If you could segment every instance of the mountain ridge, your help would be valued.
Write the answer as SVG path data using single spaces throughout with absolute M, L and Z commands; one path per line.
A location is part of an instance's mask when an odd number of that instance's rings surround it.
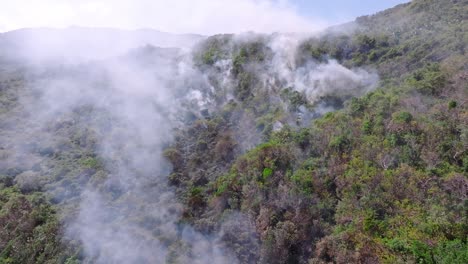
M 468 33 L 465 0 L 415 0 L 410 3 L 357 19 L 352 30 L 333 30 L 298 40 L 294 35 L 268 34 L 214 35 L 195 44 L 193 51 L 149 46 L 135 49 L 115 58 L 79 63 L 38 63 L 32 68 L 27 63 L 0 60 L 0 227 L 0 263 L 273 263 L 325 264 L 330 263 L 467 263 L 468 117 L 467 54 Z
M 56 57 L 72 61 L 82 59 L 101 59 L 113 57 L 121 55 L 132 49 L 147 45 L 151 45 L 164 48 L 168 48 L 172 47 L 177 48 L 188 49 L 206 37 L 195 34 L 172 34 L 150 29 L 125 30 L 121 29 L 106 28 L 70 27 L 65 29 L 49 28 L 30 28 L 20 29 L 0 34 L 0 41 L 3 47 L 2 53 L 6 56 L 15 56 L 27 59 L 42 60 Z

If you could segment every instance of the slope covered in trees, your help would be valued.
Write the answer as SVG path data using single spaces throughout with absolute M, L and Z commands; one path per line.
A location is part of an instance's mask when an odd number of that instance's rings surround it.
M 253 227 L 255 246 L 245 240 L 240 227 L 226 232 L 226 243 L 237 249 L 244 262 L 281 263 L 376 262 L 462 263 L 466 261 L 467 215 L 466 199 L 467 185 L 467 114 L 466 109 L 467 85 L 465 48 L 467 43 L 466 1 L 415 1 L 371 16 L 358 18 L 352 34 L 335 29 L 301 43 L 296 54 L 297 67 L 312 61 L 324 62 L 334 58 L 348 67 L 362 66 L 376 68 L 382 79 L 378 88 L 362 97 L 348 100 L 342 110 L 330 113 L 301 128 L 286 126 L 274 132 L 264 130 L 283 118 L 272 109 L 263 117 L 261 103 L 249 104 L 249 100 L 265 100 L 266 95 L 244 96 L 244 92 L 256 84 L 243 86 L 243 78 L 237 87 L 242 105 L 233 107 L 239 111 L 251 111 L 257 119 L 257 128 L 263 132 L 263 143 L 235 159 L 224 153 L 232 151 L 234 143 L 227 139 L 238 123 L 231 127 L 223 116 L 197 123 L 181 136 L 180 145 L 167 153 L 174 166 L 173 181 L 181 188 L 186 200 L 186 219 L 202 229 L 216 229 L 230 211 L 244 212 L 245 236 Z M 252 41 L 237 50 L 234 46 L 233 69 L 238 76 L 251 80 L 246 65 L 256 59 L 261 66 L 264 53 L 258 42 Z M 224 35 L 209 39 L 201 57 L 204 64 L 211 65 L 222 57 L 230 46 Z M 281 94 L 292 100 L 291 109 L 308 103 L 299 94 L 286 89 Z M 217 164 L 222 157 L 227 157 L 231 167 L 223 172 L 207 170 Z M 184 150 L 185 141 L 208 143 L 208 148 Z M 189 158 L 187 162 L 179 164 L 174 153 Z
M 304 39 L 289 35 L 217 35 L 202 41 L 187 58 L 177 49 L 141 48 L 107 64 L 96 61 L 74 66 L 46 65 L 43 70 L 24 62 L 1 58 L 0 69 L 0 263 L 156 263 L 206 263 L 210 261 L 232 263 L 466 263 L 468 259 L 468 152 L 468 80 L 466 48 L 468 41 L 468 3 L 463 0 L 416 0 L 370 16 L 360 17 L 354 23 L 330 29 L 317 36 Z M 168 86 L 163 92 L 154 94 L 141 87 L 143 79 L 153 86 Z M 57 90 L 73 83 L 71 95 Z M 151 68 L 165 68 L 154 78 Z M 125 92 L 125 86 L 135 87 L 131 94 Z M 132 78 L 114 78 L 125 73 Z M 54 102 L 54 108 L 43 103 Z

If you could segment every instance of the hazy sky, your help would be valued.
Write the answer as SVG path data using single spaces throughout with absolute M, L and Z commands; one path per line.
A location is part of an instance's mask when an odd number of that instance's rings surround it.
M 372 14 L 397 5 L 403 3 L 410 2 L 410 0 L 292 0 L 291 2 L 298 6 L 298 10 L 300 15 L 312 17 L 319 17 L 324 19 L 333 23 L 338 23 L 352 20 L 359 16 Z
M 276 31 L 303 32 L 312 31 L 326 26 L 351 20 L 358 16 L 377 12 L 409 0 L 0 0 L 0 31 L 7 31 L 25 27 L 65 27 L 74 25 L 81 26 L 114 27 L 131 29 L 136 28 L 152 28 L 168 32 L 209 34 L 251 31 L 268 32 Z

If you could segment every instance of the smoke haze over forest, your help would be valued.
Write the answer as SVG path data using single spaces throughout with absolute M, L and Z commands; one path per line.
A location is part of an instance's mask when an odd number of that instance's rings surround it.
M 5 14 L 0 20 L 1 30 L 18 29 L 0 34 L 0 243 L 0 263 L 330 263 L 461 263 L 467 259 L 465 221 L 467 177 L 466 22 L 463 11 L 468 8 L 464 1 L 415 1 L 329 29 L 330 22 L 302 15 L 297 2 L 260 0 L 220 1 L 119 1 L 88 1 L 48 1 L 39 3 L 22 1 L 5 3 L 6 10 L 26 10 Z

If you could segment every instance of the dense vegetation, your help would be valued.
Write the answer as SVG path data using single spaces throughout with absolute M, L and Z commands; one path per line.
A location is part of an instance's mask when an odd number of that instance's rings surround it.
M 466 55 L 465 51 L 468 41 L 466 17 L 467 5 L 462 1 L 416 1 L 374 15 L 357 19 L 354 34 L 343 33 L 338 28 L 302 43 L 296 56 L 298 66 L 312 60 L 322 62 L 333 58 L 350 67 L 361 66 L 376 67 L 382 79 L 380 87 L 362 97 L 350 99 L 342 110 L 330 113 L 301 128 L 287 125 L 277 132 L 270 129 L 277 120 L 284 121 L 286 114 L 275 108 L 275 104 L 263 105 L 267 94 L 251 95 L 257 85 L 248 65 L 254 61 L 260 68 L 264 59 L 269 56 L 267 48 L 257 41 L 248 42 L 241 47 L 233 47 L 233 70 L 239 81 L 236 92 L 240 104 L 229 104 L 227 110 L 212 118 L 198 121 L 182 135 L 177 146 L 167 153 L 175 167 L 172 179 L 185 197 L 186 209 L 185 219 L 203 230 L 216 229 L 230 211 L 239 211 L 248 216 L 243 225 L 253 225 L 259 244 L 252 244 L 239 229 L 228 230 L 225 239 L 238 253 L 243 263 L 325 263 L 329 262 L 392 263 L 463 263 L 467 261 L 467 205 L 468 171 L 467 140 L 468 136 Z M 236 142 L 232 136 L 242 123 L 225 116 L 238 112 L 252 114 L 264 143 L 239 156 L 235 154 Z M 208 40 L 201 56 L 202 67 L 209 67 L 226 56 L 230 47 L 227 36 L 217 36 Z M 290 99 L 290 111 L 307 103 L 300 94 L 286 89 L 282 94 Z M 186 141 L 207 144 L 203 148 L 184 149 Z M 228 170 L 218 166 L 219 162 L 232 165 Z M 180 163 L 179 156 L 188 157 L 185 163 Z
M 192 56 L 196 67 L 205 74 L 213 88 L 213 105 L 199 113 L 187 112 L 184 125 L 175 129 L 174 143 L 165 149 L 164 155 L 174 168 L 168 178 L 184 208 L 180 224 L 188 224 L 204 234 L 222 234 L 221 239 L 242 263 L 468 263 L 468 74 L 466 48 L 468 41 L 468 3 L 463 0 L 416 0 L 372 16 L 360 17 L 354 23 L 329 30 L 318 36 L 302 41 L 295 54 L 295 69 L 310 63 L 324 63 L 332 59 L 350 68 L 376 69 L 381 79 L 377 88 L 359 97 L 331 93 L 321 96 L 319 105 L 305 94 L 280 82 L 264 83 L 261 75 L 270 73 L 274 52 L 268 44 L 275 36 L 254 35 L 241 40 L 231 35 L 214 36 L 201 43 Z M 53 139 L 35 139 L 33 130 L 24 135 L 24 142 L 37 142 L 16 147 L 30 150 L 44 158 L 30 157 L 29 162 L 11 163 L 13 146 L 7 140 L 15 136 L 9 129 L 13 124 L 24 122 L 18 97 L 34 98 L 35 94 L 26 88 L 27 70 L 2 58 L 0 77 L 0 135 L 3 142 L 0 151 L 0 183 L 0 263 L 68 263 L 93 262 L 83 255 L 79 242 L 68 237 L 63 226 L 67 219 L 75 217 L 83 185 L 99 185 L 111 170 L 96 154 L 96 143 L 104 134 L 91 128 L 93 123 L 106 124 L 113 122 L 105 112 L 83 106 L 43 127 L 55 135 Z M 177 263 L 178 241 L 169 241 L 170 255 L 166 261 Z M 103 185 L 110 195 L 118 197 L 119 190 Z M 324 114 L 318 109 L 321 105 L 338 109 Z M 230 75 L 226 83 L 223 67 L 228 67 Z M 28 155 L 17 158 L 28 161 Z M 28 123 L 22 125 L 27 132 Z

